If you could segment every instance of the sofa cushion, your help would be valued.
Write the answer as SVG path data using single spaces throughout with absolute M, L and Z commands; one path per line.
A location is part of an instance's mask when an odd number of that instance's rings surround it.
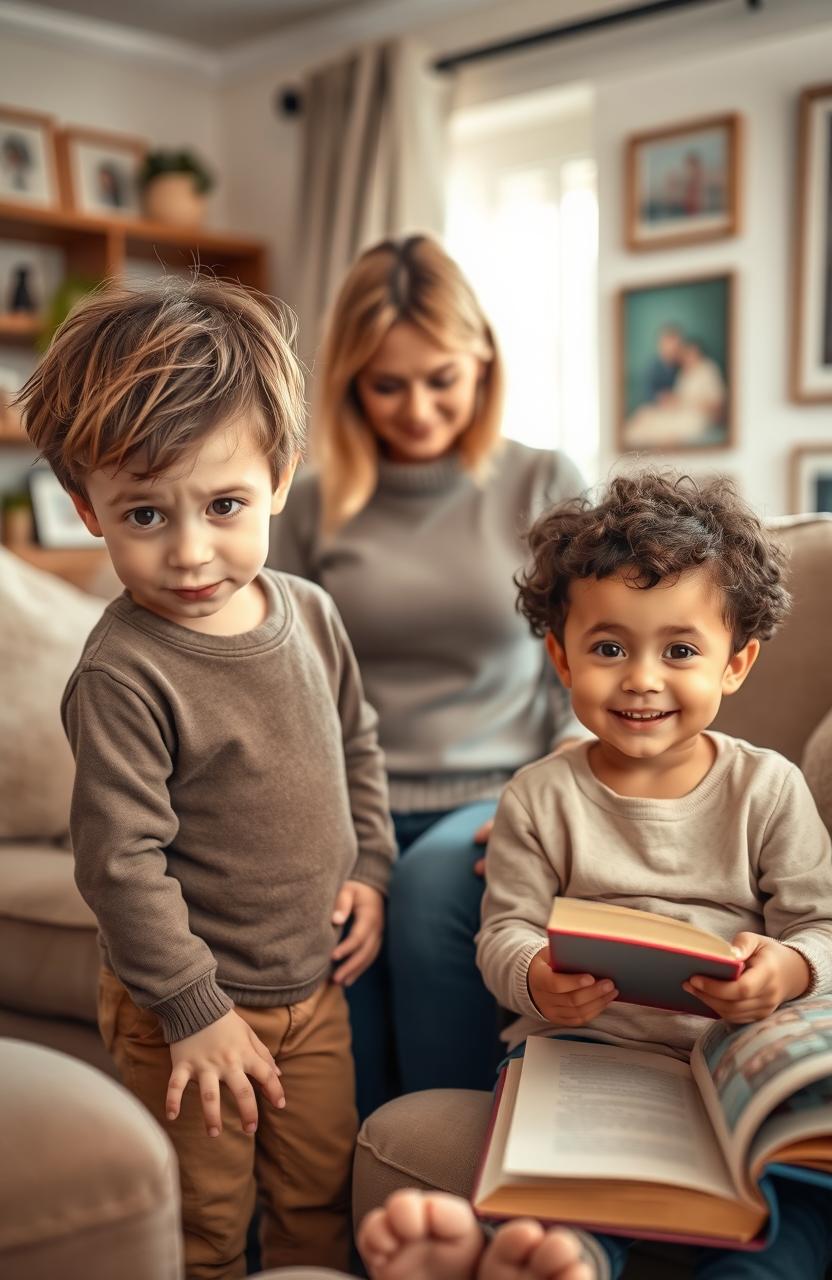
M 828 829 L 832 832 L 832 710 L 830 710 L 811 735 L 805 750 L 802 763 L 803 770 L 821 816 Z
M 0 837 L 19 839 L 51 839 L 67 831 L 73 772 L 72 757 L 60 723 L 59 706 L 64 686 L 81 652 L 86 637 L 99 618 L 106 602 L 85 594 L 54 576 L 27 564 L 7 550 L 0 547 L 0 670 L 2 674 L 2 697 L 0 701 L 0 741 L 14 746 L 0 753 Z
M 95 1022 L 99 960 L 96 922 L 75 885 L 73 859 L 70 853 L 54 847 L 12 842 L 0 845 L 0 956 L 0 1006 L 25 1013 Z
M 770 523 L 772 534 L 782 543 L 789 555 L 788 586 L 794 596 L 790 615 L 772 639 L 762 645 L 760 656 L 750 677 L 736 694 L 724 699 L 713 728 L 780 752 L 798 764 L 808 739 L 820 719 L 832 706 L 832 665 L 826 659 L 826 637 L 832 633 L 832 593 L 828 588 L 832 558 L 832 515 L 786 517 Z
M 112 1080 L 83 1063 L 50 1050 L 9 1040 L 0 1042 L 0 1170 L 3 1213 L 0 1222 L 0 1274 L 18 1280 L 77 1277 L 87 1280 L 137 1279 L 178 1280 L 183 1270 L 176 1157 L 169 1139 L 137 1100 Z

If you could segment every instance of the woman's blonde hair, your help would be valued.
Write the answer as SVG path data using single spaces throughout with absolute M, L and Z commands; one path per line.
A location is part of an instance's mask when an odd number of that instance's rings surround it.
M 472 422 L 460 438 L 459 451 L 464 466 L 480 475 L 500 438 L 503 395 L 503 368 L 492 330 L 473 291 L 457 264 L 430 238 L 416 234 L 400 242 L 386 240 L 365 251 L 353 265 L 343 283 L 329 315 L 316 372 L 316 392 L 313 398 L 313 449 L 321 471 L 322 501 L 322 527 L 331 533 L 363 509 L 377 486 L 378 441 L 362 414 L 355 387 L 355 377 L 370 360 L 394 324 L 405 321 L 418 327 L 440 348 L 474 354 L 485 364 Z

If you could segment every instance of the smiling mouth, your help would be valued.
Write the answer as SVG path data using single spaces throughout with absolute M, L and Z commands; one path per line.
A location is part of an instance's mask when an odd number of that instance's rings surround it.
M 618 710 L 612 709 L 612 714 L 625 720 L 633 723 L 652 722 L 661 721 L 675 714 L 674 710 L 662 711 L 640 711 Z
M 218 589 L 221 584 L 219 582 L 198 588 L 173 588 L 173 592 L 186 601 L 192 601 L 210 598 Z

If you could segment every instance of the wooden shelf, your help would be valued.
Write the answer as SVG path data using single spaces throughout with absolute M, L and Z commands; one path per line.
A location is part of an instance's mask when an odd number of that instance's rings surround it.
M 110 561 L 107 551 L 100 547 L 77 549 L 59 549 L 47 548 L 34 544 L 11 544 L 6 549 L 36 567 L 58 576 L 84 590 L 90 590 L 105 579 Z
M 30 345 L 35 341 L 43 326 L 43 320 L 41 316 L 28 312 L 9 312 L 0 314 L 0 343 Z
M 0 421 L 0 445 L 33 448 L 31 442 L 19 422 L 12 421 L 11 425 L 5 425 L 5 420 Z
M 0 201 L 0 240 L 18 240 L 59 247 L 66 252 L 68 271 L 102 278 L 122 276 L 128 258 L 155 261 L 171 266 L 190 266 L 195 263 L 260 290 L 266 289 L 266 250 L 262 243 L 244 236 L 199 226 L 179 226 L 125 217 L 95 217 L 63 210 L 24 208 L 14 203 Z

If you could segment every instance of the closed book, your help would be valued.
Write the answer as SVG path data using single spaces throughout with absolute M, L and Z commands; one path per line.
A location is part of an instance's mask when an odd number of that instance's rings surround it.
M 557 896 L 547 925 L 552 969 L 561 972 L 590 974 L 597 979 L 611 979 L 615 984 L 621 1001 L 674 1011 L 717 1017 L 707 1004 L 683 990 L 682 984 L 695 975 L 733 981 L 743 972 L 743 961 L 737 958 L 730 943 L 716 935 L 673 917 L 602 903 Z

